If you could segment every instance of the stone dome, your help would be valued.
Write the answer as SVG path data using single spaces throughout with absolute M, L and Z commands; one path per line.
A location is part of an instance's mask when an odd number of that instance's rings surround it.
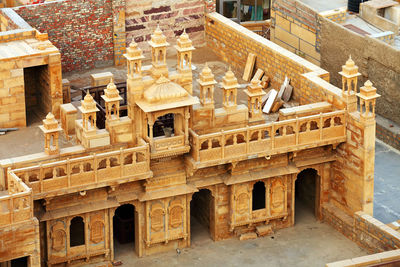
M 146 101 L 151 103 L 164 101 L 169 102 L 180 99 L 184 97 L 188 96 L 188 92 L 183 88 L 179 85 L 171 81 L 163 76 L 161 76 L 157 81 L 144 92 L 144 98 Z

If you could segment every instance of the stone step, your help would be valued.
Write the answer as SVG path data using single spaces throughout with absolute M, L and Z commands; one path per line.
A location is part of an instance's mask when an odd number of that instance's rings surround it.
M 262 236 L 270 235 L 274 233 L 271 225 L 261 225 L 256 227 L 256 231 L 257 235 L 261 237 Z
M 244 240 L 255 239 L 257 238 L 257 234 L 254 232 L 250 232 L 242 234 L 241 234 L 239 238 L 239 240 L 243 241 Z

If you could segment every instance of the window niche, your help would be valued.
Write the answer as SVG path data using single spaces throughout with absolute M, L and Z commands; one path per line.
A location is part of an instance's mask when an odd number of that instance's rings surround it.
M 261 181 L 259 181 L 254 184 L 252 192 L 252 209 L 253 211 L 263 209 L 265 209 L 266 205 L 266 190 L 265 183 Z
M 79 216 L 72 218 L 70 225 L 70 247 L 73 247 L 83 245 L 85 244 L 85 226 L 83 218 Z

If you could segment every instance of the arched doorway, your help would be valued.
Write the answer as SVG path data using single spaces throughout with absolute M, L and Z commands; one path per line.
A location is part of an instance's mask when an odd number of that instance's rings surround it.
M 126 253 L 134 253 L 135 245 L 135 207 L 131 204 L 124 204 L 117 208 L 114 215 L 113 220 L 113 226 L 114 248 L 114 258 L 117 259 L 122 255 Z
M 254 210 L 265 209 L 266 205 L 266 190 L 265 183 L 261 181 L 259 181 L 254 184 L 252 192 L 252 208 L 253 212 Z
M 201 242 L 208 239 L 213 237 L 214 213 L 214 200 L 210 190 L 208 189 L 200 189 L 199 191 L 193 194 L 192 199 L 190 205 L 190 226 L 192 242 Z
M 320 178 L 316 169 L 309 168 L 305 169 L 298 174 L 295 184 L 295 212 L 296 220 L 302 220 L 306 218 L 314 217 L 318 219 L 320 215 L 319 208 L 320 210 Z

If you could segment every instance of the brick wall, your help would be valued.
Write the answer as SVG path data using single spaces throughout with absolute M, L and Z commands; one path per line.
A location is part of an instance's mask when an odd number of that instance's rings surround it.
M 62 62 L 63 72 L 93 68 L 93 67 L 113 64 L 113 27 L 112 4 L 111 0 L 60 0 L 37 5 L 33 5 L 18 7 L 14 9 L 28 24 L 42 32 L 48 33 L 49 39 L 60 51 L 62 55 Z
M 275 0 L 272 5 L 271 16 L 271 41 L 272 41 L 301 56 L 313 63 L 319 65 L 320 63 L 320 26 L 318 20 L 318 14 L 315 10 L 296 0 Z
M 207 45 L 223 60 L 228 63 L 235 69 L 242 74 L 249 53 L 253 53 L 257 56 L 255 69 L 262 68 L 271 79 L 273 88 L 279 89 L 286 75 L 291 79 L 291 84 L 294 88 L 294 98 L 304 104 L 322 101 L 329 101 L 339 108 L 343 107 L 341 100 L 341 90 L 327 82 L 329 79 L 329 73 L 317 66 L 298 56 L 274 43 L 239 25 L 217 13 L 206 14 L 206 22 L 205 26 Z
M 360 246 L 366 249 L 371 253 L 375 253 L 392 250 L 400 248 L 400 233 L 396 231 L 369 215 L 362 212 L 355 212 L 352 217 L 339 211 L 331 205 L 325 205 L 322 209 L 324 223 L 325 222 L 329 224 L 348 238 L 355 242 Z
M 149 51 L 149 47 L 145 42 L 149 40 L 158 23 L 167 37 L 167 40 L 172 44 L 176 43 L 176 39 L 185 29 L 196 47 L 204 44 L 204 20 L 205 4 L 204 0 L 176 0 L 148 1 L 126 0 L 126 27 L 127 41 L 129 44 L 133 38 L 144 51 Z M 207 7 L 212 9 L 212 4 L 208 3 Z

